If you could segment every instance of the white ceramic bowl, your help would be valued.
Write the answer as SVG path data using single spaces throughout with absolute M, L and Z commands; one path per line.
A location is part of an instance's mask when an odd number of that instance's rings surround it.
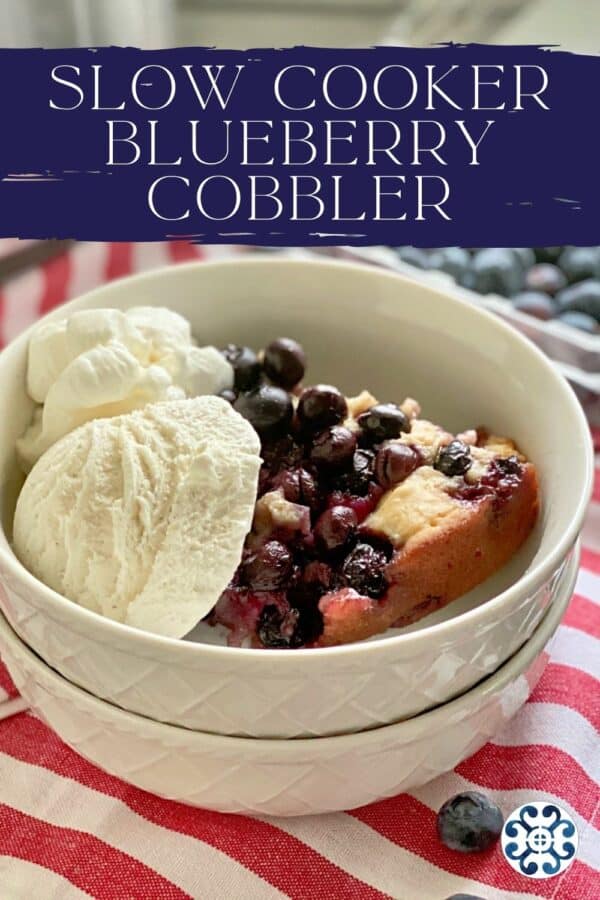
M 496 672 L 461 697 L 410 720 L 360 733 L 322 738 L 274 740 L 229 737 L 190 731 L 136 716 L 91 696 L 62 678 L 27 648 L 0 615 L 0 651 L 19 690 L 31 706 L 71 748 L 112 774 L 147 791 L 196 806 L 222 811 L 287 816 L 319 813 L 358 807 L 418 786 L 459 764 L 499 731 L 531 694 L 548 660 L 548 645 L 570 600 L 577 571 L 579 553 L 575 552 L 560 580 L 557 598 L 528 642 Z
M 167 304 L 190 318 L 198 340 L 222 345 L 233 340 L 261 347 L 280 333 L 302 340 L 310 356 L 309 380 L 332 382 L 351 394 L 367 386 L 382 400 L 399 400 L 408 394 L 421 400 L 425 415 L 455 430 L 483 423 L 515 438 L 539 469 L 544 507 L 535 533 L 512 562 L 470 594 L 400 633 L 392 632 L 368 642 L 329 649 L 286 651 L 246 650 L 161 638 L 120 625 L 79 607 L 45 587 L 22 567 L 10 549 L 10 525 L 17 484 L 13 444 L 28 422 L 32 410 L 24 391 L 27 332 L 0 355 L 0 504 L 5 529 L 0 535 L 0 604 L 10 623 L 27 644 L 70 681 L 117 705 L 152 718 L 208 732 L 266 737 L 336 734 L 380 726 L 420 712 L 461 693 L 494 670 L 526 641 L 554 596 L 560 569 L 578 534 L 591 487 L 592 455 L 588 426 L 571 390 L 539 350 L 497 319 L 471 305 L 393 274 L 362 265 L 324 261 L 295 261 L 261 258 L 183 265 L 112 283 L 64 306 L 52 315 L 95 306 L 125 307 L 137 304 Z M 215 638 L 200 631 L 200 640 Z

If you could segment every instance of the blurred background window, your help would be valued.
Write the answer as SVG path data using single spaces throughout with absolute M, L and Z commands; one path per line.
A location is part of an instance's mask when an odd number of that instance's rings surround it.
M 487 0 L 0 0 L 0 43 L 5 46 L 55 46 L 106 44 L 132 44 L 144 47 L 199 45 L 239 47 L 281 46 L 303 44 L 339 46 L 367 46 L 375 43 L 428 44 L 442 41 L 559 44 L 572 50 L 597 53 L 600 34 L 600 2 L 594 0 Z
M 0 44 L 4 46 L 43 46 L 47 47 L 103 45 L 108 44 L 135 45 L 148 48 L 172 45 L 175 41 L 176 3 L 172 0 L 0 0 Z

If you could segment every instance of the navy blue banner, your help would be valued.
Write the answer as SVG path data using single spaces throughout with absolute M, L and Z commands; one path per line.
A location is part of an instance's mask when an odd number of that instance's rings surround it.
M 196 48 L 150 51 L 128 48 L 0 50 L 0 237 L 144 240 L 184 237 L 203 242 L 278 245 L 352 244 L 507 246 L 600 243 L 600 194 L 597 95 L 600 90 L 600 58 L 538 48 L 470 45 L 415 49 L 392 47 L 345 50 L 306 48 L 236 51 Z

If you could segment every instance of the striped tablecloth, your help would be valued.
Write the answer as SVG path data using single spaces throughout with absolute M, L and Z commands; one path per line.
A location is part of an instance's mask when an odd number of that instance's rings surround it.
M 227 816 L 160 800 L 97 770 L 65 746 L 45 725 L 26 712 L 8 717 L 16 694 L 4 667 L 0 671 L 0 900 L 68 900 L 90 896 L 107 900 L 163 900 L 188 897 L 215 900 L 291 897 L 299 900 L 391 897 L 400 900 L 441 900 L 459 891 L 491 899 L 526 897 L 592 900 L 600 898 L 600 574 L 600 462 L 594 496 L 583 537 L 584 551 L 576 592 L 555 642 L 551 661 L 529 702 L 504 732 L 455 770 L 416 791 L 348 813 L 288 820 Z M 576 860 L 564 875 L 541 882 L 517 875 L 504 861 L 499 848 L 480 856 L 466 857 L 443 848 L 435 836 L 435 811 L 455 792 L 473 788 L 485 791 L 507 812 L 529 800 L 553 798 L 575 818 L 581 839 Z M 0 292 L 0 334 L 4 344 L 47 309 L 108 279 L 160 264 L 233 252 L 215 247 L 197 248 L 182 243 L 160 244 L 76 244 L 69 252 L 9 281 Z

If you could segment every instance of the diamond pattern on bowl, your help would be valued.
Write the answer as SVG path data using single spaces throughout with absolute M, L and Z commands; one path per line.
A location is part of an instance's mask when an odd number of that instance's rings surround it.
M 109 644 L 93 629 L 76 628 L 68 607 L 44 608 L 42 597 L 0 567 L 0 607 L 17 633 L 36 653 L 64 677 L 93 694 L 127 710 L 155 719 L 208 733 L 256 737 L 294 737 L 331 735 L 374 728 L 420 713 L 460 694 L 494 671 L 529 638 L 560 588 L 564 562 L 537 590 L 524 597 L 517 597 L 492 614 L 482 607 L 473 624 L 451 630 L 429 640 L 393 640 L 369 646 L 369 652 L 328 656 L 319 650 L 308 666 L 300 653 L 289 653 L 287 660 L 274 660 L 268 650 L 236 658 L 225 647 L 208 655 L 199 644 L 190 656 L 190 645 L 184 644 L 185 656 L 179 657 L 177 644 L 170 653 L 153 658 L 143 641 L 132 640 L 129 632 L 120 643 Z
M 503 726 L 516 709 L 507 697 L 517 698 L 520 707 L 537 683 L 548 657 L 544 651 L 502 687 L 487 693 L 471 692 L 451 708 L 441 707 L 432 715 L 372 732 L 327 740 L 301 741 L 273 741 L 239 740 L 191 732 L 133 717 L 73 689 L 29 653 L 20 652 L 3 637 L 0 645 L 16 685 L 33 709 L 74 749 L 94 764 L 142 789 L 185 803 L 226 812 L 278 816 L 314 814 L 361 806 L 423 784 L 455 766 L 478 749 Z

